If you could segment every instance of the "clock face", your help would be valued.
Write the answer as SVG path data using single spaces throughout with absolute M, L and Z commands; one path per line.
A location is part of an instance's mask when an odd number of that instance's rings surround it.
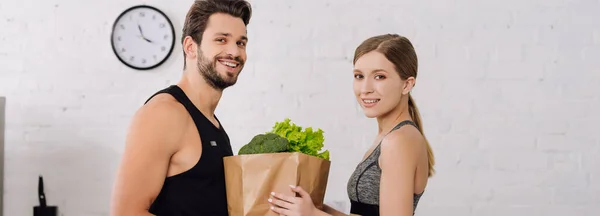
M 142 70 L 146 70 L 154 68 L 162 64 L 169 57 L 173 50 L 175 42 L 175 34 L 173 26 L 169 18 L 161 11 L 151 6 L 143 5 L 131 7 L 125 11 L 118 17 L 113 26 L 111 38 L 112 48 L 115 54 L 122 63 L 134 69 Z

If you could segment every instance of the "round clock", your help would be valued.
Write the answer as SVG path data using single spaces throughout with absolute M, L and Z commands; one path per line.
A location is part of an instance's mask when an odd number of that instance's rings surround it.
M 114 23 L 112 30 L 111 43 L 114 53 L 121 62 L 131 68 L 139 70 L 147 70 L 155 68 L 165 62 L 172 53 L 175 43 L 175 33 L 173 25 L 169 18 L 161 11 L 154 7 L 146 5 L 140 5 L 129 8 L 120 14 Z

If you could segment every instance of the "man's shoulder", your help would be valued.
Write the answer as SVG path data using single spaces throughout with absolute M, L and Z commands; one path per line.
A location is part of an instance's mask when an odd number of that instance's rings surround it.
M 129 141 L 135 145 L 141 145 L 145 148 L 151 148 L 155 147 L 170 154 L 178 150 L 178 143 L 181 139 L 190 123 L 193 123 L 190 118 L 186 110 L 178 101 L 168 94 L 158 94 L 137 110 L 132 118 L 128 133 Z
M 187 111 L 184 106 L 175 99 L 172 95 L 166 93 L 162 93 L 154 96 L 145 104 L 136 111 L 134 118 L 134 120 L 137 120 L 149 123 L 158 123 L 163 125 L 166 127 L 180 126 L 184 126 L 190 120 L 189 115 Z

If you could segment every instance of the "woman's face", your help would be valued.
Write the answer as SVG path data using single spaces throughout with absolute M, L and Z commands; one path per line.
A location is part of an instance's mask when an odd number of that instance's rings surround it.
M 357 101 L 363 109 L 365 114 L 368 118 L 375 118 L 388 113 L 399 105 L 403 95 L 410 91 L 405 80 L 402 80 L 399 74 L 395 69 L 394 65 L 382 53 L 375 51 L 371 51 L 358 59 L 354 66 L 354 77 L 353 88 Z

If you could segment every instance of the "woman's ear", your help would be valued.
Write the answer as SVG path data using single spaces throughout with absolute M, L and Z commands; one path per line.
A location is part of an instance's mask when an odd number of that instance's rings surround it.
M 404 95 L 410 93 L 414 86 L 416 81 L 414 77 L 408 77 L 404 83 L 404 87 L 402 93 Z

